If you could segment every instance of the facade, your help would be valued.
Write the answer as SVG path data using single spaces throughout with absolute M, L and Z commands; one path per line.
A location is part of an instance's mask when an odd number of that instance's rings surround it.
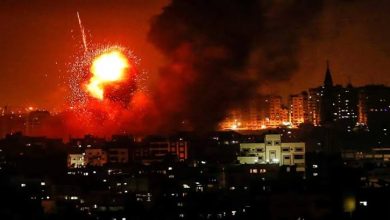
M 282 97 L 280 96 L 268 96 L 265 101 L 266 105 L 266 115 L 265 122 L 267 127 L 277 127 L 289 121 L 288 118 L 288 109 L 283 107 L 282 102 Z
M 265 126 L 264 119 L 264 112 L 262 102 L 265 99 L 255 99 L 247 105 L 241 106 L 240 107 L 230 111 L 228 113 L 224 119 L 219 125 L 221 130 L 258 130 Z
M 320 123 L 320 102 L 322 94 L 322 90 L 321 87 L 317 87 L 319 88 L 313 88 L 309 89 L 308 96 L 308 122 L 314 124 L 312 125 L 318 126 Z
M 102 148 L 87 148 L 85 151 L 86 164 L 90 166 L 101 166 L 105 165 L 108 161 L 108 159 L 106 151 Z
M 299 142 L 283 143 L 281 140 L 281 134 L 270 134 L 265 136 L 264 143 L 240 143 L 240 153 L 237 158 L 240 164 L 279 164 L 280 167 L 284 165 L 289 166 L 297 166 L 297 171 L 301 172 L 305 172 L 305 143 Z
M 169 143 L 170 147 L 170 153 L 177 155 L 177 156 L 180 161 L 184 161 L 184 160 L 188 159 L 188 143 L 185 141 L 174 141 Z
M 129 161 L 129 150 L 126 148 L 122 148 L 116 147 L 114 148 L 110 148 L 107 150 L 108 158 L 108 162 L 111 163 L 128 163 Z
M 81 168 L 85 167 L 86 163 L 85 162 L 85 158 L 83 153 L 69 153 L 67 159 L 67 167 L 70 168 Z
M 183 140 L 172 141 L 166 140 L 158 140 L 154 141 L 150 141 L 147 145 L 137 148 L 135 152 L 135 159 L 140 160 L 147 164 L 152 162 L 161 161 L 168 155 L 175 155 L 181 161 L 188 159 L 188 142 Z
M 341 155 L 344 160 L 369 160 L 375 162 L 389 162 L 390 160 L 390 148 L 388 147 L 375 147 L 371 149 L 366 151 L 352 150 L 343 150 Z
M 307 122 L 308 120 L 308 96 L 306 92 L 296 95 L 291 95 L 289 100 L 290 104 L 290 121 L 292 125 L 296 127 L 303 123 Z
M 359 97 L 358 104 L 359 119 L 358 122 L 362 124 L 367 125 L 371 129 L 389 129 L 390 121 L 390 88 L 386 86 L 382 85 L 370 85 L 372 86 L 367 86 L 359 88 L 359 92 L 358 97 Z
M 334 87 L 335 101 L 334 117 L 337 122 L 344 127 L 347 128 L 347 131 L 351 132 L 352 128 L 355 126 L 358 121 L 358 97 L 356 89 L 351 86 L 353 85 L 349 85 L 346 87 L 338 86 Z

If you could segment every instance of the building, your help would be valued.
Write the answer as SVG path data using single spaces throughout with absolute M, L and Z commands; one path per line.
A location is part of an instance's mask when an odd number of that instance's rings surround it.
M 105 146 L 106 142 L 107 141 L 103 138 L 100 138 L 92 136 L 93 135 L 86 135 L 82 138 L 72 138 L 69 140 L 69 144 L 71 147 L 75 147 L 84 149 L 92 147 L 92 146 L 97 147 L 101 147 Z
M 308 99 L 307 104 L 308 104 L 307 109 L 308 107 L 307 117 L 307 121 L 308 123 L 312 123 L 313 125 L 318 126 L 320 123 L 320 104 L 322 93 L 322 87 L 316 87 L 318 88 L 313 88 L 309 89 L 308 95 Z
M 182 139 L 175 140 L 171 140 L 164 138 L 153 138 L 153 140 L 148 140 L 146 145 L 140 147 L 135 150 L 135 159 L 141 161 L 146 164 L 148 164 L 152 162 L 156 162 L 161 161 L 167 156 L 172 155 L 176 156 L 178 160 L 183 161 L 188 159 L 188 142 Z
M 264 114 L 262 102 L 265 99 L 257 98 L 249 103 L 229 111 L 223 121 L 219 125 L 220 130 L 258 130 L 265 126 L 264 121 Z
M 301 172 L 305 172 L 305 143 L 301 142 L 297 142 L 283 143 L 280 134 L 269 134 L 264 137 L 264 143 L 240 143 L 240 152 L 237 158 L 240 164 L 279 164 L 279 166 L 297 166 L 297 171 Z
M 325 75 L 325 77 L 322 89 L 322 94 L 320 104 L 320 115 L 321 119 L 320 122 L 322 125 L 334 122 L 335 117 L 334 112 L 335 114 L 335 103 L 334 90 L 333 81 L 329 65 L 329 62 L 327 62 L 327 67 Z
M 288 109 L 282 106 L 282 97 L 280 96 L 268 96 L 265 101 L 266 105 L 266 115 L 265 122 L 267 127 L 278 127 L 288 122 L 289 120 L 288 113 Z
M 108 158 L 108 162 L 112 164 L 119 163 L 128 163 L 129 161 L 129 151 L 127 148 L 113 147 L 114 148 L 110 148 L 107 150 Z
M 86 164 L 85 161 L 84 153 L 69 153 L 67 159 L 67 167 L 70 168 L 81 168 L 85 167 Z
M 354 149 L 343 150 L 341 154 L 343 159 L 346 160 L 359 160 L 363 161 L 382 162 L 389 162 L 390 160 L 390 148 L 388 147 L 373 147 L 373 148 L 365 150 L 352 150 Z
M 350 84 L 345 87 L 339 86 L 339 85 L 334 87 L 335 100 L 334 105 L 334 119 L 338 124 L 347 129 L 350 133 L 358 121 L 358 97 L 357 90 Z
M 91 166 L 101 166 L 105 165 L 108 161 L 108 157 L 106 151 L 102 148 L 88 148 L 86 149 L 85 150 L 85 157 L 86 165 Z
M 389 129 L 390 125 L 390 87 L 382 85 L 370 85 L 363 87 L 359 88 L 358 101 L 359 123 L 366 125 L 372 130 L 378 130 Z
M 290 121 L 292 125 L 296 127 L 303 123 L 307 122 L 309 121 L 308 116 L 308 95 L 305 91 L 300 94 L 295 95 L 291 95 L 289 99 L 290 107 Z

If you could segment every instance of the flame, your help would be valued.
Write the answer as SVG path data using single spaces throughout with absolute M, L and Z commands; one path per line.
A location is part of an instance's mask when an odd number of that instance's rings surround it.
M 104 88 L 106 84 L 122 81 L 125 75 L 126 69 L 130 68 L 130 64 L 129 64 L 128 60 L 124 54 L 117 50 L 114 50 L 109 52 L 104 53 L 94 59 L 90 70 L 93 75 L 86 86 L 87 91 L 89 92 L 91 96 L 98 99 L 103 100 L 104 96 Z

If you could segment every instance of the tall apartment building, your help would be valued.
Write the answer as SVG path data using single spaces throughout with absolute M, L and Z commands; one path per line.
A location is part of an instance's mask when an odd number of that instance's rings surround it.
M 288 109 L 282 106 L 282 97 L 280 96 L 268 96 L 265 101 L 266 105 L 266 115 L 265 122 L 267 127 L 277 127 L 283 124 L 284 123 L 289 121 L 288 113 Z
M 335 99 L 334 104 L 334 120 L 340 125 L 345 126 L 349 132 L 355 126 L 358 121 L 358 97 L 357 90 L 350 84 L 345 87 L 339 86 L 334 87 L 334 94 Z
M 308 107 L 307 105 L 308 113 L 307 111 L 308 122 L 311 123 L 316 126 L 319 125 L 320 121 L 320 104 L 322 93 L 321 87 L 317 87 L 319 88 L 313 88 L 309 89 L 308 94 L 308 103 L 307 101 Z
M 382 85 L 370 85 L 359 88 L 358 101 L 359 123 L 366 124 L 371 129 L 389 129 L 390 123 L 390 87 Z
M 292 125 L 296 127 L 303 123 L 307 122 L 309 121 L 308 114 L 308 95 L 305 91 L 300 94 L 295 95 L 291 95 L 289 99 L 290 113 L 290 121 Z

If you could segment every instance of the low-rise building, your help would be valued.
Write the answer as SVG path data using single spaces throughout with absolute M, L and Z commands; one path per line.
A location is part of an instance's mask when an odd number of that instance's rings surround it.
M 265 136 L 264 143 L 240 143 L 240 152 L 237 158 L 240 164 L 278 164 L 281 166 L 285 165 L 288 166 L 296 166 L 298 172 L 305 172 L 305 143 L 301 142 L 296 142 L 282 143 L 280 134 L 270 134 Z
M 69 153 L 67 159 L 67 167 L 70 168 L 83 168 L 85 165 L 85 160 L 84 153 Z
M 162 161 L 167 155 L 175 155 L 179 161 L 183 161 L 188 159 L 188 142 L 184 140 L 168 140 L 164 139 L 166 140 L 151 141 L 146 145 L 136 149 L 135 154 L 135 158 L 139 160 L 143 161 L 143 163 L 148 164 L 152 162 Z
M 110 148 L 107 150 L 108 156 L 108 162 L 111 163 L 128 163 L 129 161 L 129 152 L 127 148 L 122 148 L 116 147 L 114 148 Z
M 93 166 L 102 166 L 106 164 L 108 160 L 107 154 L 105 150 L 102 148 L 87 148 L 85 151 L 85 153 L 86 165 Z

